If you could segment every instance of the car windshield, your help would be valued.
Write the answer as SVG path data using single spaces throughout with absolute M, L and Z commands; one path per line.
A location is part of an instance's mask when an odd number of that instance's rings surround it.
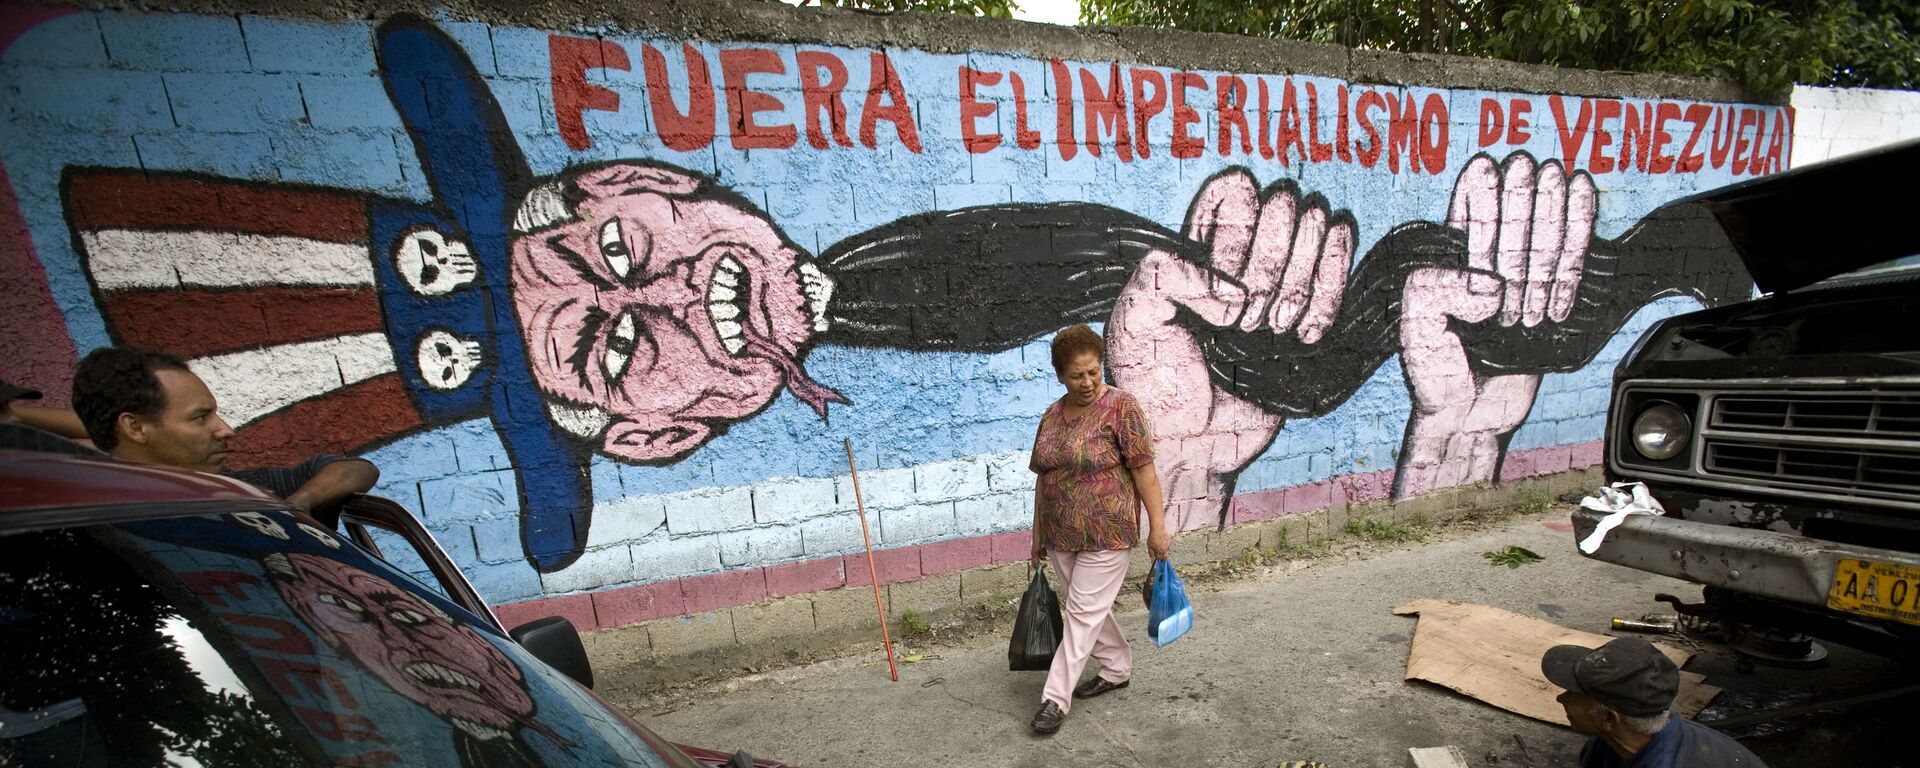
M 585 692 L 460 607 L 422 588 L 356 546 L 284 511 L 267 510 L 0 536 L 0 765 L 107 766 L 433 765 L 438 766 L 687 765 L 685 757 L 642 730 L 629 729 Z

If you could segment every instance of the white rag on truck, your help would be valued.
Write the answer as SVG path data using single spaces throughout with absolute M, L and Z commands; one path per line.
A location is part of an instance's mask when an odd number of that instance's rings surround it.
M 1592 533 L 1578 543 L 1578 547 L 1584 554 L 1593 554 L 1601 545 L 1606 534 L 1629 516 L 1637 514 L 1665 515 L 1664 507 L 1652 496 L 1643 482 L 1617 483 L 1599 488 L 1596 495 L 1584 497 L 1580 503 L 1581 507 L 1607 514 L 1598 522 Z

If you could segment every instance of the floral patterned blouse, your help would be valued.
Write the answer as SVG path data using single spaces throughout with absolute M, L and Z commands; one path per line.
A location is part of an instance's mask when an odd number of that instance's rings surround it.
M 1047 549 L 1071 551 L 1125 549 L 1138 545 L 1140 504 L 1130 470 L 1151 463 L 1154 458 L 1151 432 L 1135 396 L 1111 386 L 1078 416 L 1070 418 L 1063 413 L 1063 399 L 1052 404 L 1041 418 L 1029 466 L 1037 475 L 1037 501 Z

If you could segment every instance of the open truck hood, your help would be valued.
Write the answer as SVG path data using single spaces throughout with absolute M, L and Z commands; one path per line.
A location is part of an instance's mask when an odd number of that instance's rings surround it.
M 1846 272 L 1920 252 L 1920 152 L 1920 139 L 1891 145 L 1731 185 L 1673 201 L 1662 207 L 1699 206 L 1716 218 L 1762 292 L 1785 292 Z

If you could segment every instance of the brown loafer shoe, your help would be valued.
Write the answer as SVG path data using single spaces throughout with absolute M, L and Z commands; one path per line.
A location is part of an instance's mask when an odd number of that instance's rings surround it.
M 1030 723 L 1032 730 L 1038 734 L 1051 735 L 1058 731 L 1066 715 L 1057 704 L 1049 700 L 1045 701 Z
M 1098 676 L 1096 676 L 1079 684 L 1073 690 L 1073 698 L 1078 699 L 1089 699 L 1114 690 L 1125 688 L 1130 684 L 1130 680 L 1115 683 Z

